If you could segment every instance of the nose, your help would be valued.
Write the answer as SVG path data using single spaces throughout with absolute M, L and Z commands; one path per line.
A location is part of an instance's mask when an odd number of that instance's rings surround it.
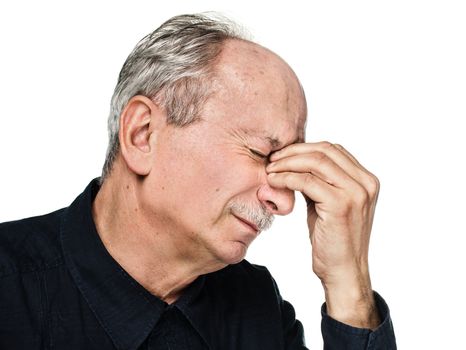
M 259 200 L 267 209 L 271 214 L 278 215 L 285 215 L 289 214 L 293 210 L 295 199 L 294 191 L 287 189 L 279 189 L 271 187 L 268 183 L 264 183 L 264 184 L 260 186 L 257 192 L 257 196 Z

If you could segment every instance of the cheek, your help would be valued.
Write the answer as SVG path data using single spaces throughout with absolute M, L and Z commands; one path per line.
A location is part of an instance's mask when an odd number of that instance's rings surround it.
M 240 189 L 239 187 L 242 181 L 238 175 L 237 177 L 237 167 L 233 166 L 234 162 L 227 157 L 217 156 L 198 159 L 194 167 L 193 175 L 196 177 L 191 180 L 196 184 L 199 197 L 205 201 L 204 205 L 208 206 L 210 201 L 214 202 L 215 201 L 225 199 Z
M 169 196 L 175 210 L 183 211 L 186 215 L 193 211 L 193 215 L 204 216 L 206 211 L 212 212 L 212 207 L 219 207 L 226 194 L 226 190 L 235 180 L 234 173 L 229 167 L 230 162 L 222 157 L 209 156 L 207 152 L 199 153 L 193 152 L 190 154 L 182 155 L 178 154 L 176 158 L 166 159 L 160 163 L 165 165 L 159 169 L 161 180 L 164 184 L 165 190 L 165 195 Z
M 225 207 L 236 197 L 241 196 L 242 198 L 251 197 L 258 183 L 258 167 L 251 164 L 251 160 L 243 156 L 238 155 L 232 156 L 212 155 L 211 156 L 195 158 L 190 164 L 189 174 L 182 179 L 186 188 L 185 197 L 182 199 L 184 203 L 190 203 L 191 207 L 195 207 L 197 212 L 205 218 L 208 217 L 215 220 L 225 211 Z
M 157 178 L 160 174 L 160 186 L 164 186 L 163 195 L 169 203 L 171 214 L 181 215 L 193 222 L 194 226 L 207 221 L 212 222 L 218 220 L 224 212 L 226 207 L 234 197 L 248 198 L 252 201 L 260 174 L 265 173 L 264 167 L 244 154 L 236 153 L 230 149 L 224 149 L 220 146 L 205 145 L 198 142 L 182 149 L 171 147 L 161 154 Z
M 207 158 L 199 162 L 200 168 L 198 169 L 205 189 L 209 188 L 218 193 L 224 193 L 232 195 L 236 195 L 240 192 L 246 191 L 257 185 L 260 172 L 260 167 L 249 158 L 243 155 L 235 154 L 231 155 L 219 155 Z

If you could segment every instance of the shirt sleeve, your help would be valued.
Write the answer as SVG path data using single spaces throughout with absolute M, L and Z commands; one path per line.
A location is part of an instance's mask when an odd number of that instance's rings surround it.
M 324 303 L 321 310 L 322 316 L 321 329 L 324 342 L 324 350 L 339 350 L 343 349 L 352 350 L 396 350 L 396 344 L 393 325 L 390 316 L 389 308 L 381 296 L 376 292 L 374 292 L 375 301 L 382 321 L 378 328 L 374 330 L 353 327 L 340 322 L 327 315 L 326 308 L 326 304 Z

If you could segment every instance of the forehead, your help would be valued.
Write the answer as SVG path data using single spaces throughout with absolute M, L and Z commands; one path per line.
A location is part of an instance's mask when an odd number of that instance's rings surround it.
M 296 76 L 289 66 L 279 57 L 270 51 L 255 44 L 235 40 L 231 40 L 225 44 L 216 67 L 216 80 L 212 99 L 214 106 L 214 113 L 220 117 L 219 121 L 225 123 L 243 133 L 247 136 L 260 138 L 269 143 L 275 150 L 292 143 L 304 141 L 304 132 L 306 116 L 306 104 L 303 91 Z

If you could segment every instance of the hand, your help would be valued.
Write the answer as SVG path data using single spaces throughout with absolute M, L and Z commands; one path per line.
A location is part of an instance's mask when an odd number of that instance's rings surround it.
M 375 328 L 379 322 L 370 282 L 368 263 L 368 254 L 370 234 L 380 185 L 378 179 L 368 171 L 347 151 L 341 146 L 325 142 L 292 144 L 272 154 L 270 158 L 271 162 L 267 167 L 269 185 L 273 187 L 300 191 L 306 199 L 308 211 L 307 219 L 312 247 L 312 262 L 313 270 L 323 284 L 326 296 L 328 314 L 339 321 L 358 327 Z

